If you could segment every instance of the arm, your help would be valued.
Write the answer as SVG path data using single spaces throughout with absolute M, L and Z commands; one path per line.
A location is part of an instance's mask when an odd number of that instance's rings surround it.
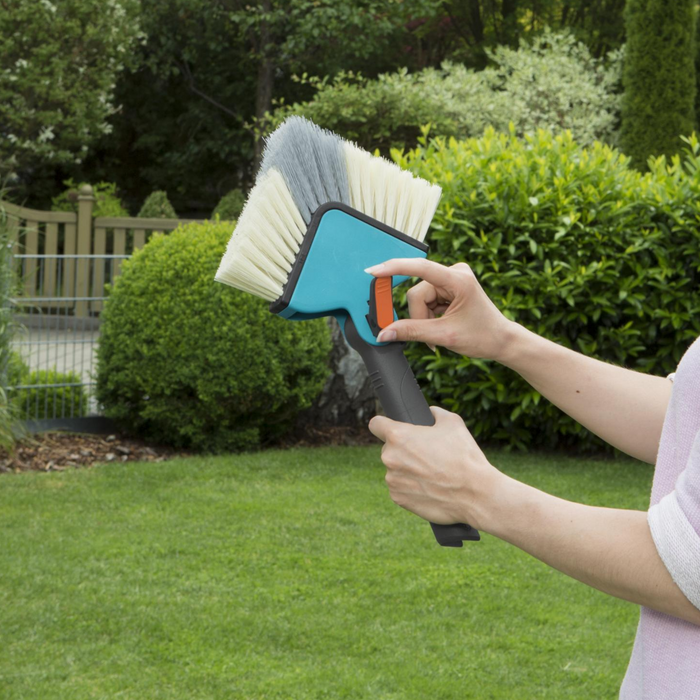
M 646 513 L 586 506 L 552 496 L 507 477 L 489 463 L 459 416 L 433 407 L 436 424 L 430 427 L 407 426 L 384 417 L 374 417 L 370 423 L 370 430 L 383 441 L 382 459 L 387 468 L 386 480 L 394 503 L 436 523 L 467 522 L 516 546 L 565 574 L 612 595 L 700 625 L 700 610 L 691 604 L 671 577 L 658 553 L 650 532 Z
M 655 462 L 663 422 L 672 387 L 669 381 L 605 363 L 557 345 L 506 319 L 489 299 L 466 263 L 448 268 L 426 260 L 395 259 L 367 271 L 376 276 L 405 275 L 422 277 L 424 281 L 407 292 L 411 319 L 397 321 L 382 332 L 380 340 L 419 340 L 433 346 L 440 345 L 466 356 L 496 360 L 516 371 L 538 391 L 562 410 L 590 430 L 622 451 L 650 463 Z
M 655 463 L 666 410 L 671 396 L 672 382 L 664 378 L 644 374 L 590 358 L 540 337 L 521 326 L 515 326 L 511 331 L 508 342 L 501 357 L 501 362 L 518 373 L 535 389 L 568 415 L 610 444 L 632 456 L 649 463 Z
M 569 576 L 611 595 L 700 625 L 700 611 L 688 600 L 672 578 L 658 553 L 644 512 L 587 506 L 557 498 L 502 475 L 503 479 L 498 492 L 485 499 L 484 522 L 478 524 L 480 528 L 516 546 Z

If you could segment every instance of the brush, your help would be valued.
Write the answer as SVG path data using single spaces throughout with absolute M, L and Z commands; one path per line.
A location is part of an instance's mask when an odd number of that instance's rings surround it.
M 351 347 L 360 353 L 386 416 L 396 420 L 426 427 L 434 424 L 434 418 L 403 353 L 404 343 L 379 343 L 376 338 L 380 331 L 396 319 L 391 289 L 408 277 L 374 278 L 363 270 L 392 258 L 427 257 L 428 249 L 424 240 L 441 196 L 441 189 L 381 157 L 376 156 L 301 117 L 289 117 L 266 140 L 260 169 L 216 273 L 215 280 L 270 301 L 270 311 L 292 321 L 334 315 Z M 437 540 L 443 546 L 462 547 L 462 540 L 479 540 L 479 532 L 465 524 L 441 525 L 430 523 Z

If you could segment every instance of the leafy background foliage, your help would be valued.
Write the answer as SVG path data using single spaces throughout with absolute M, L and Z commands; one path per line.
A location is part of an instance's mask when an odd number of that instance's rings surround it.
M 685 349 L 700 333 L 700 144 L 695 136 L 687 140 L 688 150 L 683 158 L 652 160 L 649 173 L 641 175 L 620 152 L 599 143 L 584 149 L 567 133 L 556 136 L 544 131 L 522 138 L 488 129 L 483 137 L 462 142 L 437 138 L 408 153 L 393 152 L 398 163 L 421 176 L 442 184 L 444 191 L 429 237 L 431 259 L 447 265 L 466 260 L 494 302 L 505 314 L 540 335 L 599 359 L 658 375 L 673 372 Z M 409 357 L 432 400 L 462 415 L 476 436 L 499 441 L 523 449 L 529 446 L 598 448 L 603 443 L 542 398 L 516 374 L 493 362 L 466 358 L 438 350 L 434 354 L 419 344 L 409 349 Z
M 128 210 L 134 215 L 150 192 L 166 190 L 176 210 L 186 217 L 207 217 L 221 197 L 233 188 L 247 189 L 253 180 L 261 130 L 253 126 L 280 100 L 289 105 L 314 99 L 315 86 L 294 76 L 311 75 L 327 78 L 360 73 L 369 81 L 402 68 L 413 74 L 429 67 L 439 72 L 444 61 L 478 71 L 493 64 L 492 57 L 499 46 L 517 50 L 521 39 L 536 39 L 546 28 L 571 30 L 597 60 L 620 48 L 625 39 L 622 0 L 591 3 L 586 0 L 471 0 L 468 4 L 443 0 L 292 0 L 171 0 L 166 3 L 153 0 L 66 0 L 17 0 L 4 6 L 0 26 L 7 40 L 0 45 L 0 87 L 9 97 L 0 103 L 13 127 L 0 138 L 13 134 L 19 139 L 5 152 L 12 158 L 20 141 L 22 153 L 14 167 L 13 197 L 36 208 L 46 208 L 66 178 L 90 182 L 116 182 Z M 413 104 L 407 123 L 411 138 L 401 145 L 413 146 L 424 122 L 416 119 L 420 105 Z M 339 114 L 346 111 L 345 101 L 338 101 Z M 35 115 L 28 114 L 30 103 L 38 106 Z
M 124 206 L 117 192 L 117 187 L 115 183 L 105 182 L 100 182 L 92 185 L 93 193 L 95 200 L 93 208 L 93 218 L 100 217 L 117 217 L 128 216 L 128 212 Z M 52 199 L 52 211 L 78 212 L 78 197 L 83 183 L 76 184 L 71 178 L 63 183 L 66 188 L 63 192 Z
M 320 391 L 326 377 L 330 341 L 329 330 L 324 320 L 302 323 L 289 323 L 270 313 L 265 301 L 214 282 L 214 276 L 230 235 L 230 222 L 187 225 L 167 235 L 156 235 L 125 264 L 104 309 L 98 353 L 96 395 L 107 416 L 115 419 L 130 432 L 167 444 L 207 451 L 222 451 L 256 447 L 262 441 L 278 435 L 290 426 L 299 410 L 306 408 Z
M 116 77 L 126 67 L 133 64 L 133 47 L 140 38 L 138 10 L 140 5 L 134 0 L 62 0 L 58 3 L 47 0 L 15 0 L 4 4 L 0 13 L 0 102 L 0 175 L 14 174 L 19 177 L 31 174 L 37 178 L 37 168 L 64 165 L 79 165 L 99 136 L 113 130 L 108 118 L 114 113 L 114 92 Z
M 278 105 L 267 126 L 271 130 L 291 114 L 301 115 L 356 142 L 366 149 L 387 152 L 389 147 L 415 146 L 423 125 L 430 124 L 431 134 L 461 138 L 481 135 L 487 126 L 506 132 L 511 124 L 519 136 L 543 127 L 557 132 L 568 129 L 580 143 L 587 145 L 597 139 L 612 142 L 619 119 L 619 88 L 622 52 L 612 53 L 606 62 L 593 57 L 587 47 L 569 34 L 546 31 L 532 42 L 522 41 L 518 49 L 502 46 L 486 52 L 492 63 L 478 72 L 460 64 L 445 62 L 441 67 L 410 73 L 405 68 L 369 80 L 353 73 L 339 73 L 332 80 L 302 77 L 301 81 L 317 91 L 310 101 Z

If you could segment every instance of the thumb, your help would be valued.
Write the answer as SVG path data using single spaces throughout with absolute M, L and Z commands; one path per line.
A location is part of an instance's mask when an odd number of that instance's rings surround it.
M 444 345 L 443 332 L 440 326 L 442 319 L 402 319 L 391 324 L 381 331 L 376 340 L 381 342 L 404 341 L 419 341 L 424 342 L 431 346 L 439 344 Z

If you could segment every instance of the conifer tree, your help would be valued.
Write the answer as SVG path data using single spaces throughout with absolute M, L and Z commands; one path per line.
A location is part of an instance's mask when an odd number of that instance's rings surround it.
M 695 0 L 627 0 L 625 15 L 627 42 L 623 79 L 624 92 L 622 110 L 621 145 L 624 152 L 631 157 L 635 166 L 645 168 L 649 156 L 664 154 L 669 157 L 679 152 L 683 146 L 680 136 L 691 134 L 695 125 L 694 108 L 696 89 L 695 62 Z

